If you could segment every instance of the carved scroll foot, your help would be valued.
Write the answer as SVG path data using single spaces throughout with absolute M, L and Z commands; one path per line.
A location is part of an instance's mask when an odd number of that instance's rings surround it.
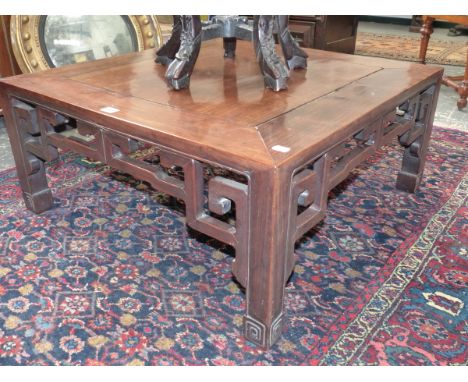
M 276 53 L 275 44 L 273 36 L 273 16 L 262 15 L 254 17 L 253 39 L 256 55 L 262 72 L 264 76 L 265 86 L 275 91 L 279 91 L 287 88 L 287 82 L 289 75 L 288 69 Z
M 288 28 L 289 16 L 285 15 L 277 15 L 278 25 L 278 35 L 279 39 L 282 49 L 286 64 L 290 70 L 307 67 L 307 61 L 308 55 L 301 49 L 296 41 L 292 36 Z
M 181 22 L 180 47 L 176 54 L 174 59 L 169 65 L 166 72 L 166 80 L 169 87 L 173 89 L 177 90 L 189 87 L 191 75 L 197 59 L 201 45 L 202 33 L 202 25 L 199 16 L 185 16 L 181 16 Z
M 182 16 L 178 15 L 173 15 L 173 23 L 172 32 L 170 37 L 168 41 L 157 51 L 156 56 L 155 62 L 159 63 L 163 65 L 168 65 L 174 60 L 175 56 L 178 51 L 180 47 L 180 42 L 182 27 Z

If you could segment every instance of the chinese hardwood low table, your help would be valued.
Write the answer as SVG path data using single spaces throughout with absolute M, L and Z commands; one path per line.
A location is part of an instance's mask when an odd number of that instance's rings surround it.
M 47 182 L 44 163 L 58 157 L 57 147 L 72 150 L 150 183 L 154 188 L 184 201 L 187 225 L 235 248 L 236 255 L 232 272 L 246 290 L 245 338 L 267 349 L 280 337 L 285 321 L 283 296 L 285 284 L 293 270 L 295 242 L 322 219 L 326 213 L 328 192 L 380 146 L 395 138 L 405 147 L 402 164 L 396 183 L 398 189 L 414 193 L 421 180 L 442 73 L 441 68 L 411 63 L 307 49 L 308 70 L 291 71 L 287 91 L 276 92 L 266 89 L 250 42 L 238 42 L 236 59 L 223 59 L 221 40 L 205 42 L 191 79 L 190 89 L 176 91 L 168 90 L 164 77 L 166 68 L 154 63 L 154 51 L 148 51 L 8 78 L 0 80 L 1 100 L 26 206 L 38 214 L 53 207 L 53 199 Z M 131 155 L 142 144 L 154 146 L 157 160 L 145 161 Z M 207 171 L 214 167 L 223 171 Z

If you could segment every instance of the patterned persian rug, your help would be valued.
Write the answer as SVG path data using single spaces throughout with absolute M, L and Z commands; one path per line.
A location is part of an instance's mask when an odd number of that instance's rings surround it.
M 325 221 L 298 243 L 295 272 L 287 286 L 286 301 L 288 326 L 279 342 L 268 352 L 261 352 L 241 337 L 242 317 L 245 307 L 245 296 L 231 276 L 232 253 L 220 244 L 187 229 L 184 223 L 183 207 L 172 199 L 151 190 L 143 183 L 72 154 L 64 154 L 60 162 L 49 165 L 48 172 L 56 199 L 56 208 L 38 216 L 24 209 L 14 169 L 0 173 L 0 365 L 433 365 L 466 364 L 468 359 L 468 301 L 467 160 L 468 136 L 460 131 L 435 129 L 422 186 L 415 195 L 397 191 L 394 186 L 402 152 L 396 145 L 384 148 L 353 172 L 348 179 L 330 193 L 329 210 Z
M 365 32 L 359 32 L 357 36 L 355 54 L 367 56 L 373 56 L 400 60 L 417 61 L 419 52 L 420 37 L 417 33 L 415 37 L 380 34 Z M 432 64 L 465 66 L 466 60 L 466 54 L 468 47 L 468 40 L 463 37 L 455 37 L 453 42 L 438 40 L 435 37 L 430 39 L 426 56 L 426 62 Z

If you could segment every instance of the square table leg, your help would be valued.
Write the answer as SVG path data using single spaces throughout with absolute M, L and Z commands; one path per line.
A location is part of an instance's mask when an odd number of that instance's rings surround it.
M 23 197 L 27 208 L 36 213 L 41 213 L 53 207 L 53 200 L 52 193 L 48 185 L 46 176 L 44 163 L 50 154 L 42 143 L 41 131 L 38 122 L 35 108 L 23 102 L 4 97 L 2 100 L 4 107 L 4 113 L 5 121 L 16 165 L 17 174 L 23 193 Z
M 414 193 L 418 188 L 422 178 L 429 144 L 438 96 L 440 88 L 440 83 L 436 86 L 432 86 L 420 95 L 416 110 L 414 111 L 415 115 L 415 125 L 410 131 L 399 137 L 400 144 L 406 148 L 403 155 L 402 166 L 397 179 L 396 187 L 401 190 Z
M 284 308 L 283 301 L 285 285 L 290 273 L 294 254 L 290 247 L 291 239 L 290 214 L 291 176 L 285 171 L 276 168 L 259 172 L 254 172 L 250 179 L 250 229 L 248 258 L 247 297 L 247 310 L 244 320 L 244 334 L 247 340 L 267 349 L 280 337 L 284 321 Z

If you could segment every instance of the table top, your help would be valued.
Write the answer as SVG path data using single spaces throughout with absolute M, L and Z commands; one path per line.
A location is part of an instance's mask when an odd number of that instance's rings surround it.
M 289 90 L 274 92 L 264 88 L 263 78 L 257 64 L 251 43 L 238 41 L 235 60 L 224 59 L 221 39 L 203 43 L 191 80 L 190 89 L 174 91 L 167 88 L 164 78 L 166 67 L 154 63 L 154 50 L 58 68 L 42 72 L 0 79 L 0 90 L 80 119 L 85 120 L 204 159 L 242 169 L 277 166 L 306 156 L 313 156 L 350 135 L 365 123 L 389 110 L 407 97 L 437 81 L 442 76 L 442 68 L 433 66 L 308 49 L 308 69 L 292 71 L 288 82 Z M 279 145 L 289 149 L 281 153 L 271 148 Z M 112 113 L 104 111 L 109 106 L 120 111 Z

